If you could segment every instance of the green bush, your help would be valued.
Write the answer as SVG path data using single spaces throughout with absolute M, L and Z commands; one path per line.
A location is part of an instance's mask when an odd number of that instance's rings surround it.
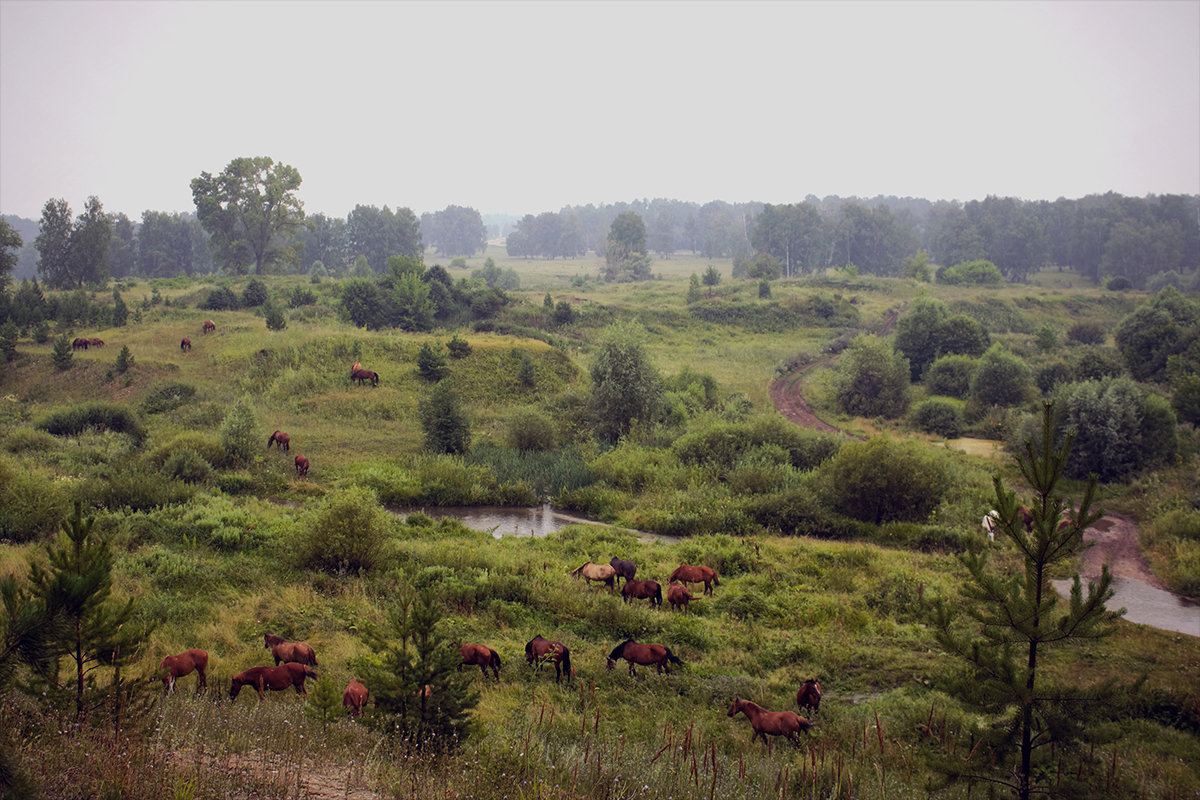
M 457 359 L 465 358 L 472 352 L 472 348 L 468 341 L 456 333 L 447 344 L 447 349 L 450 357 Z
M 847 413 L 855 416 L 896 418 L 904 414 L 908 408 L 910 384 L 910 366 L 907 358 L 895 351 L 889 341 L 874 336 L 860 335 L 853 340 L 841 359 L 835 380 L 837 401 L 840 408 Z
M 184 448 L 175 451 L 166 461 L 163 466 L 162 471 L 166 474 L 185 483 L 203 483 L 210 479 L 213 471 L 211 466 L 198 452 L 189 448 Z
M 192 496 L 192 490 L 184 483 L 163 473 L 145 471 L 138 469 L 104 470 L 84 481 L 79 491 L 88 504 L 115 511 L 122 510 L 147 511 L 160 507 L 186 502 Z
M 244 397 L 235 403 L 223 420 L 220 433 L 222 446 L 225 452 L 225 456 L 229 463 L 236 466 L 254 463 L 264 441 L 257 416 L 249 397 Z
M 555 449 L 555 437 L 553 423 L 544 415 L 532 410 L 524 409 L 513 413 L 506 424 L 506 438 L 510 447 L 521 452 L 542 452 Z
M 817 470 L 817 478 L 823 495 L 834 510 L 856 519 L 877 524 L 890 521 L 924 521 L 938 505 L 949 488 L 949 473 L 940 454 L 932 452 L 916 442 L 897 442 L 878 436 L 864 442 L 845 444 L 832 459 Z
M 352 487 L 331 492 L 319 506 L 302 517 L 293 536 L 293 550 L 296 563 L 299 567 L 319 570 L 332 574 L 355 573 L 371 569 L 380 564 L 387 543 L 395 526 L 395 518 L 380 507 L 376 493 L 362 487 Z
M 440 381 L 449 372 L 445 354 L 442 351 L 442 346 L 438 343 L 424 342 L 419 348 L 416 359 L 418 372 L 424 379 L 431 381 Z
M 1062 361 L 1056 361 L 1042 367 L 1036 372 L 1035 383 L 1044 395 L 1052 392 L 1057 386 L 1071 381 L 1073 377 L 1073 372 L 1069 364 Z
M 936 276 L 938 283 L 944 284 L 973 286 L 978 285 L 988 285 L 997 286 L 1003 284 L 1003 276 L 1001 272 L 992 262 L 985 260 L 976 260 L 960 263 L 938 270 Z
M 67 510 L 67 502 L 58 484 L 6 460 L 0 460 L 0 539 L 19 543 L 32 541 L 53 534 L 57 529 Z
M 962 426 L 961 415 L 957 406 L 953 403 L 945 400 L 931 399 L 923 402 L 914 409 L 910 415 L 910 425 L 924 432 L 941 436 L 947 438 L 956 438 L 961 434 Z
M 1105 343 L 1107 336 L 1106 328 L 1099 323 L 1092 321 L 1081 321 L 1072 325 L 1067 332 L 1067 339 L 1086 345 L 1099 345 Z
M 99 401 L 95 401 L 50 412 L 36 422 L 35 427 L 56 436 L 76 436 L 90 428 L 127 434 L 136 446 L 140 446 L 147 435 L 145 427 L 137 415 L 123 405 Z
M 5 451 L 16 454 L 30 452 L 45 452 L 57 449 L 60 445 L 57 439 L 47 432 L 25 427 L 14 428 L 5 438 L 3 447 Z
M 963 355 L 947 355 L 937 359 L 930 365 L 925 375 L 924 382 L 931 394 L 963 399 L 969 394 L 971 376 L 978 364 L 978 359 Z
M 257 307 L 261 306 L 268 302 L 269 296 L 266 285 L 261 281 L 257 279 L 252 279 L 244 289 L 242 299 L 242 305 L 248 308 Z
M 154 387 L 148 395 L 142 400 L 141 407 L 144 413 L 149 414 L 163 413 L 174 410 L 191 401 L 196 392 L 195 387 L 189 384 L 178 382 L 170 382 Z
M 51 359 L 56 368 L 61 371 L 69 369 L 73 361 L 73 353 L 69 342 L 65 334 L 59 336 L 55 341 L 52 350 Z
M 1001 344 L 995 344 L 981 358 L 971 378 L 970 392 L 974 400 L 983 405 L 1013 406 L 1025 401 L 1031 382 L 1030 370 L 1023 360 L 1005 350 Z
M 146 457 L 148 462 L 156 469 L 161 469 L 174 453 L 184 450 L 190 450 L 196 453 L 211 466 L 219 465 L 224 461 L 225 452 L 219 440 L 211 434 L 192 431 L 179 434 L 150 451 Z
M 221 287 L 210 291 L 205 300 L 200 304 L 200 308 L 206 310 L 236 310 L 239 306 L 239 302 L 237 297 L 232 290 L 227 287 Z

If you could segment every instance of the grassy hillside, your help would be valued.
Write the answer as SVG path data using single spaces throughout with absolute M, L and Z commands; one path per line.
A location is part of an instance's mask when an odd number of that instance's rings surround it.
M 76 729 L 65 709 L 11 690 L 11 724 L 0 726 L 0 737 L 45 797 L 594 797 L 964 797 L 965 786 L 928 790 L 927 751 L 967 760 L 982 722 L 945 691 L 955 664 L 926 628 L 925 600 L 958 597 L 965 575 L 955 553 L 976 543 L 996 470 L 1012 479 L 1012 464 L 961 453 L 896 421 L 848 418 L 829 402 L 830 341 L 873 329 L 924 291 L 984 320 L 992 337 L 1035 359 L 1033 336 L 1042 325 L 1092 319 L 1111 329 L 1139 298 L 1065 286 L 1060 272 L 1039 277 L 1045 284 L 980 291 L 846 276 L 776 282 L 770 303 L 758 299 L 757 284 L 724 280 L 700 310 L 686 304 L 688 277 L 709 263 L 685 258 L 654 262 L 663 279 L 636 285 L 597 284 L 594 261 L 512 262 L 493 253 L 499 266 L 518 270 L 523 286 L 492 332 L 438 330 L 427 334 L 358 330 L 338 320 L 333 282 L 312 285 L 319 303 L 291 310 L 286 331 L 268 332 L 260 311 L 201 311 L 197 306 L 217 282 L 131 283 L 121 291 L 138 316 L 125 327 L 69 331 L 106 340 L 105 348 L 77 352 L 68 370 L 53 367 L 51 345 L 23 337 L 0 382 L 0 477 L 21 509 L 22 535 L 0 543 L 0 574 L 25 576 L 72 499 L 84 499 L 115 549 L 115 594 L 136 599 L 137 622 L 154 628 L 128 674 L 151 677 L 162 656 L 198 646 L 210 652 L 209 695 L 193 699 L 189 676 L 178 695 L 159 702 L 156 685 L 123 710 L 118 741 L 111 709 Z M 1082 686 L 1146 676 L 1115 711 L 1121 737 L 1089 754 L 1062 753 L 1059 769 L 1082 776 L 1104 797 L 1183 797 L 1200 791 L 1200 721 L 1196 716 L 1200 640 L 1121 622 L 1114 637 L 1059 650 L 1043 668 Z M 436 589 L 446 641 L 487 642 L 504 660 L 499 684 L 474 677 L 480 697 L 469 739 L 453 758 L 419 759 L 384 734 L 337 714 L 341 688 L 370 655 L 362 631 L 384 624 L 392 601 L 405 587 Z M 822 361 L 805 379 L 804 393 L 825 418 L 850 432 L 926 442 L 951 482 L 930 520 L 874 526 L 848 523 L 822 506 L 821 467 L 789 461 L 770 411 L 768 385 L 783 369 L 806 360 Z M 550 484 L 557 501 L 636 529 L 695 534 L 669 543 L 601 525 L 577 525 L 542 540 L 494 538 L 419 514 L 372 517 L 382 536 L 366 570 L 319 570 L 306 560 L 312 544 L 346 548 L 345 532 L 322 515 L 353 491 L 367 489 L 389 505 L 536 502 Z M 667 379 L 689 369 L 716 379 L 717 403 L 637 431 L 615 447 L 595 441 L 585 424 L 591 359 L 607 325 L 630 318 L 643 323 L 648 354 Z M 475 451 L 459 459 L 426 454 L 416 412 L 430 385 L 416 370 L 417 349 L 459 334 L 472 345 L 468 357 L 448 360 L 449 376 L 470 417 Z M 684 615 L 630 603 L 567 574 L 586 560 L 605 563 L 615 555 L 638 563 L 638 576 L 662 581 L 681 562 L 718 568 L 722 584 Z M 319 655 L 321 679 L 306 704 L 289 692 L 223 703 L 233 674 L 270 660 L 261 643 L 265 631 L 311 642 Z M 751 743 L 747 718 L 725 715 L 735 694 L 775 709 L 793 709 L 800 681 L 817 675 L 826 693 L 817 725 L 801 750 Z M 1195 468 L 1187 464 L 1102 493 L 1101 506 L 1152 516 L 1175 508 Z M 142 442 L 106 427 L 58 437 L 38 428 L 49 414 L 99 402 L 134 412 L 147 431 Z M 687 665 L 668 676 L 605 669 L 605 655 L 626 637 L 667 644 Z M 576 674 L 560 685 L 523 663 L 523 644 L 538 633 L 569 646 Z M 755 455 L 727 465 L 689 461 L 678 442 L 715 435 L 757 441 Z M 230 460 L 221 431 L 238 402 L 253 410 L 258 448 L 250 460 Z M 551 421 L 555 447 L 538 454 L 516 454 L 507 437 L 523 413 Z M 556 329 L 539 316 L 545 293 L 576 308 L 576 323 Z M 182 481 L 168 466 L 186 449 L 204 461 L 197 476 Z M 379 387 L 352 385 L 347 376 L 355 360 L 383 376 Z M 780 535 L 777 519 L 805 520 L 819 536 Z M 268 278 L 271 294 L 282 298 L 306 277 Z M 289 454 L 265 447 L 276 428 L 292 435 Z M 816 324 L 816 307 L 842 309 L 838 325 Z M 306 479 L 295 478 L 291 459 L 301 452 L 313 462 Z M 1016 555 L 1001 544 L 994 557 L 1002 569 L 1016 569 Z M 126 373 L 113 369 L 121 345 L 135 357 Z M 817 452 L 824 443 L 786 440 L 796 452 Z M 525 359 L 534 364 L 531 382 L 518 377 Z

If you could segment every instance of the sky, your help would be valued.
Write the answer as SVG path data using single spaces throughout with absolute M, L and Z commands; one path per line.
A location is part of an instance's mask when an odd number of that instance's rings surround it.
M 94 194 L 109 212 L 194 211 L 189 182 L 202 172 L 219 173 L 235 157 L 264 155 L 298 168 L 305 212 L 344 217 L 356 204 L 409 208 L 419 215 L 454 205 L 513 215 L 640 199 L 789 203 L 813 196 L 903 196 L 964 201 L 995 195 L 1048 200 L 1114 191 L 1126 195 L 1200 193 L 1200 0 L 1141 1 L 841 2 L 321 2 L 0 0 L 0 212 L 38 220 L 47 199 L 65 198 L 76 215 Z

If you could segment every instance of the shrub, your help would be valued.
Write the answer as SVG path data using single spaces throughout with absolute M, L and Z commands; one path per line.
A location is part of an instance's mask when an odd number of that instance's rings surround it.
M 1179 420 L 1200 427 L 1200 375 L 1189 375 L 1181 378 L 1173 387 L 1172 403 Z
M 1003 283 L 1003 275 L 997 266 L 988 260 L 975 260 L 961 263 L 940 269 L 936 275 L 938 283 L 953 285 L 993 285 L 997 286 Z
M 931 399 L 923 402 L 914 409 L 910 416 L 910 424 L 924 432 L 938 435 L 947 438 L 956 438 L 961 434 L 962 426 L 962 420 L 958 409 L 953 403 L 943 400 Z
M 554 449 L 555 439 L 553 424 L 546 416 L 531 410 L 519 410 L 510 417 L 507 424 L 506 438 L 510 447 L 520 452 L 541 452 Z
M 287 326 L 287 319 L 286 315 L 281 307 L 272 303 L 267 303 L 264 310 L 265 312 L 264 316 L 267 329 L 274 332 L 285 330 Z
M 251 464 L 259 452 L 263 440 L 258 419 L 249 398 L 242 398 L 232 407 L 223 420 L 221 428 L 221 441 L 227 460 L 234 465 Z
M 1023 360 L 1008 352 L 999 343 L 991 347 L 981 358 L 971 379 L 970 392 L 973 398 L 980 404 L 1005 406 L 1016 405 L 1024 401 L 1030 385 L 1030 370 Z
M 472 348 L 468 341 L 456 333 L 447 344 L 447 349 L 450 357 L 457 359 L 465 358 L 472 352 Z
M 227 287 L 222 287 L 211 290 L 199 307 L 205 310 L 236 310 L 239 306 L 238 298 L 232 290 Z
M 1073 372 L 1070 366 L 1062 361 L 1056 361 L 1040 368 L 1035 377 L 1035 383 L 1043 394 L 1049 394 L 1056 386 L 1072 381 Z
M 316 303 L 316 295 L 309 289 L 305 287 L 297 285 L 293 289 L 289 297 L 288 302 L 289 307 L 294 309 Z
M 0 353 L 3 354 L 5 362 L 11 362 L 16 357 L 16 348 L 19 337 L 19 330 L 16 324 L 10 319 L 0 326 Z
M 51 356 L 52 362 L 58 370 L 64 371 L 70 368 L 73 360 L 73 353 L 69 342 L 65 334 L 59 336 L 55 341 L 52 349 Z
M 123 373 L 127 371 L 129 367 L 133 365 L 134 359 L 127 345 L 123 345 L 115 361 L 114 368 L 118 373 Z
M 157 386 L 142 400 L 141 407 L 144 413 L 149 414 L 168 412 L 180 407 L 190 401 L 195 395 L 196 391 L 195 387 L 189 384 L 178 382 L 171 382 Z
M 456 455 L 465 453 L 469 450 L 471 437 L 470 425 L 458 396 L 451 387 L 449 382 L 440 381 L 433 387 L 428 396 L 419 403 L 418 414 L 426 448 L 435 453 Z
M 819 485 L 832 508 L 855 519 L 878 524 L 888 521 L 924 521 L 937 506 L 949 487 L 949 475 L 942 458 L 915 442 L 895 442 L 885 437 L 876 437 L 866 441 L 843 445 L 836 455 L 817 470 Z
M 1105 329 L 1100 323 L 1089 321 L 1081 321 L 1072 325 L 1067 332 L 1067 338 L 1078 343 L 1088 345 L 1096 345 L 1103 344 L 1108 336 Z
M 186 502 L 191 496 L 192 490 L 182 482 L 162 473 L 150 472 L 139 469 L 118 469 L 93 475 L 86 480 L 78 491 L 89 505 L 112 510 L 148 511 L 159 507 Z
M 36 422 L 35 427 L 56 436 L 75 436 L 89 428 L 126 434 L 131 438 L 136 446 L 140 446 L 147 435 L 145 428 L 137 415 L 123 405 L 96 401 L 51 412 Z
M 845 412 L 855 416 L 870 417 L 881 416 L 893 418 L 903 415 L 908 408 L 910 372 L 908 359 L 893 350 L 891 343 L 874 336 L 858 335 L 842 357 L 835 380 L 838 405 Z
M 1111 348 L 1095 346 L 1089 346 L 1081 349 L 1075 357 L 1072 372 L 1074 379 L 1078 381 L 1099 380 L 1120 376 L 1125 373 L 1125 363 L 1117 351 Z
M 242 299 L 242 306 L 249 308 L 258 307 L 263 305 L 268 302 L 269 296 L 266 285 L 261 281 L 257 279 L 252 279 L 244 289 Z
M 297 565 L 303 568 L 316 569 L 333 574 L 354 573 L 375 567 L 383 556 L 385 545 L 393 531 L 394 518 L 379 506 L 378 499 L 374 492 L 363 487 L 352 487 L 334 491 L 314 510 L 305 514 L 298 523 L 293 539 L 293 548 Z
M 1105 288 L 1111 291 L 1125 291 L 1132 288 L 1132 282 L 1127 277 L 1121 276 L 1115 276 L 1106 281 Z
M 978 364 L 978 359 L 963 355 L 947 355 L 937 359 L 930 366 L 925 375 L 925 385 L 932 394 L 963 399 L 968 395 L 970 388 L 970 379 Z
M 30 452 L 40 452 L 53 450 L 59 448 L 59 443 L 57 439 L 47 432 L 25 427 L 14 428 L 5 438 L 3 447 L 5 451 L 16 454 Z
M 161 469 L 172 455 L 182 450 L 190 450 L 196 453 L 212 467 L 224 463 L 225 451 L 218 437 L 208 433 L 190 431 L 177 435 L 156 447 L 147 454 L 147 462 L 156 469 Z
M 62 496 L 59 485 L 25 469 L 0 459 L 0 539 L 19 543 L 32 541 L 52 534 L 57 529 L 67 510 L 66 498 Z
M 189 448 L 183 448 L 175 452 L 167 459 L 162 468 L 163 473 L 186 483 L 202 483 L 211 478 L 213 470 L 210 464 L 197 452 Z
M 416 358 L 418 373 L 428 381 L 440 381 L 448 372 L 446 357 L 442 350 L 440 343 L 424 342 L 419 349 Z

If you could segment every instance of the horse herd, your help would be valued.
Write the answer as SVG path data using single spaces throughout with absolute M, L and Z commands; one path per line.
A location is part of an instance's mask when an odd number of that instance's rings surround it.
M 990 509 L 982 519 L 981 525 L 989 542 L 994 542 L 996 532 L 1002 528 L 1002 521 L 1000 512 L 995 509 Z M 1015 513 L 1014 524 L 1018 520 L 1026 533 L 1032 532 L 1035 520 L 1033 512 L 1029 507 L 1018 507 Z M 1075 511 L 1070 508 L 1064 508 L 1061 513 L 1057 530 L 1061 530 L 1074 524 L 1075 518 Z
M 637 566 L 632 562 L 613 557 L 608 565 L 586 562 L 570 573 L 573 578 L 583 578 L 589 586 L 593 581 L 606 584 L 614 593 L 619 586 L 624 602 L 636 599 L 649 599 L 651 607 L 662 606 L 662 587 L 656 580 L 635 580 Z M 672 609 L 687 612 L 688 604 L 697 598 L 689 592 L 685 584 L 692 583 L 705 585 L 704 595 L 712 595 L 714 586 L 720 586 L 718 573 L 711 568 L 704 566 L 681 565 L 669 575 L 667 599 Z M 621 585 L 622 578 L 626 582 Z

